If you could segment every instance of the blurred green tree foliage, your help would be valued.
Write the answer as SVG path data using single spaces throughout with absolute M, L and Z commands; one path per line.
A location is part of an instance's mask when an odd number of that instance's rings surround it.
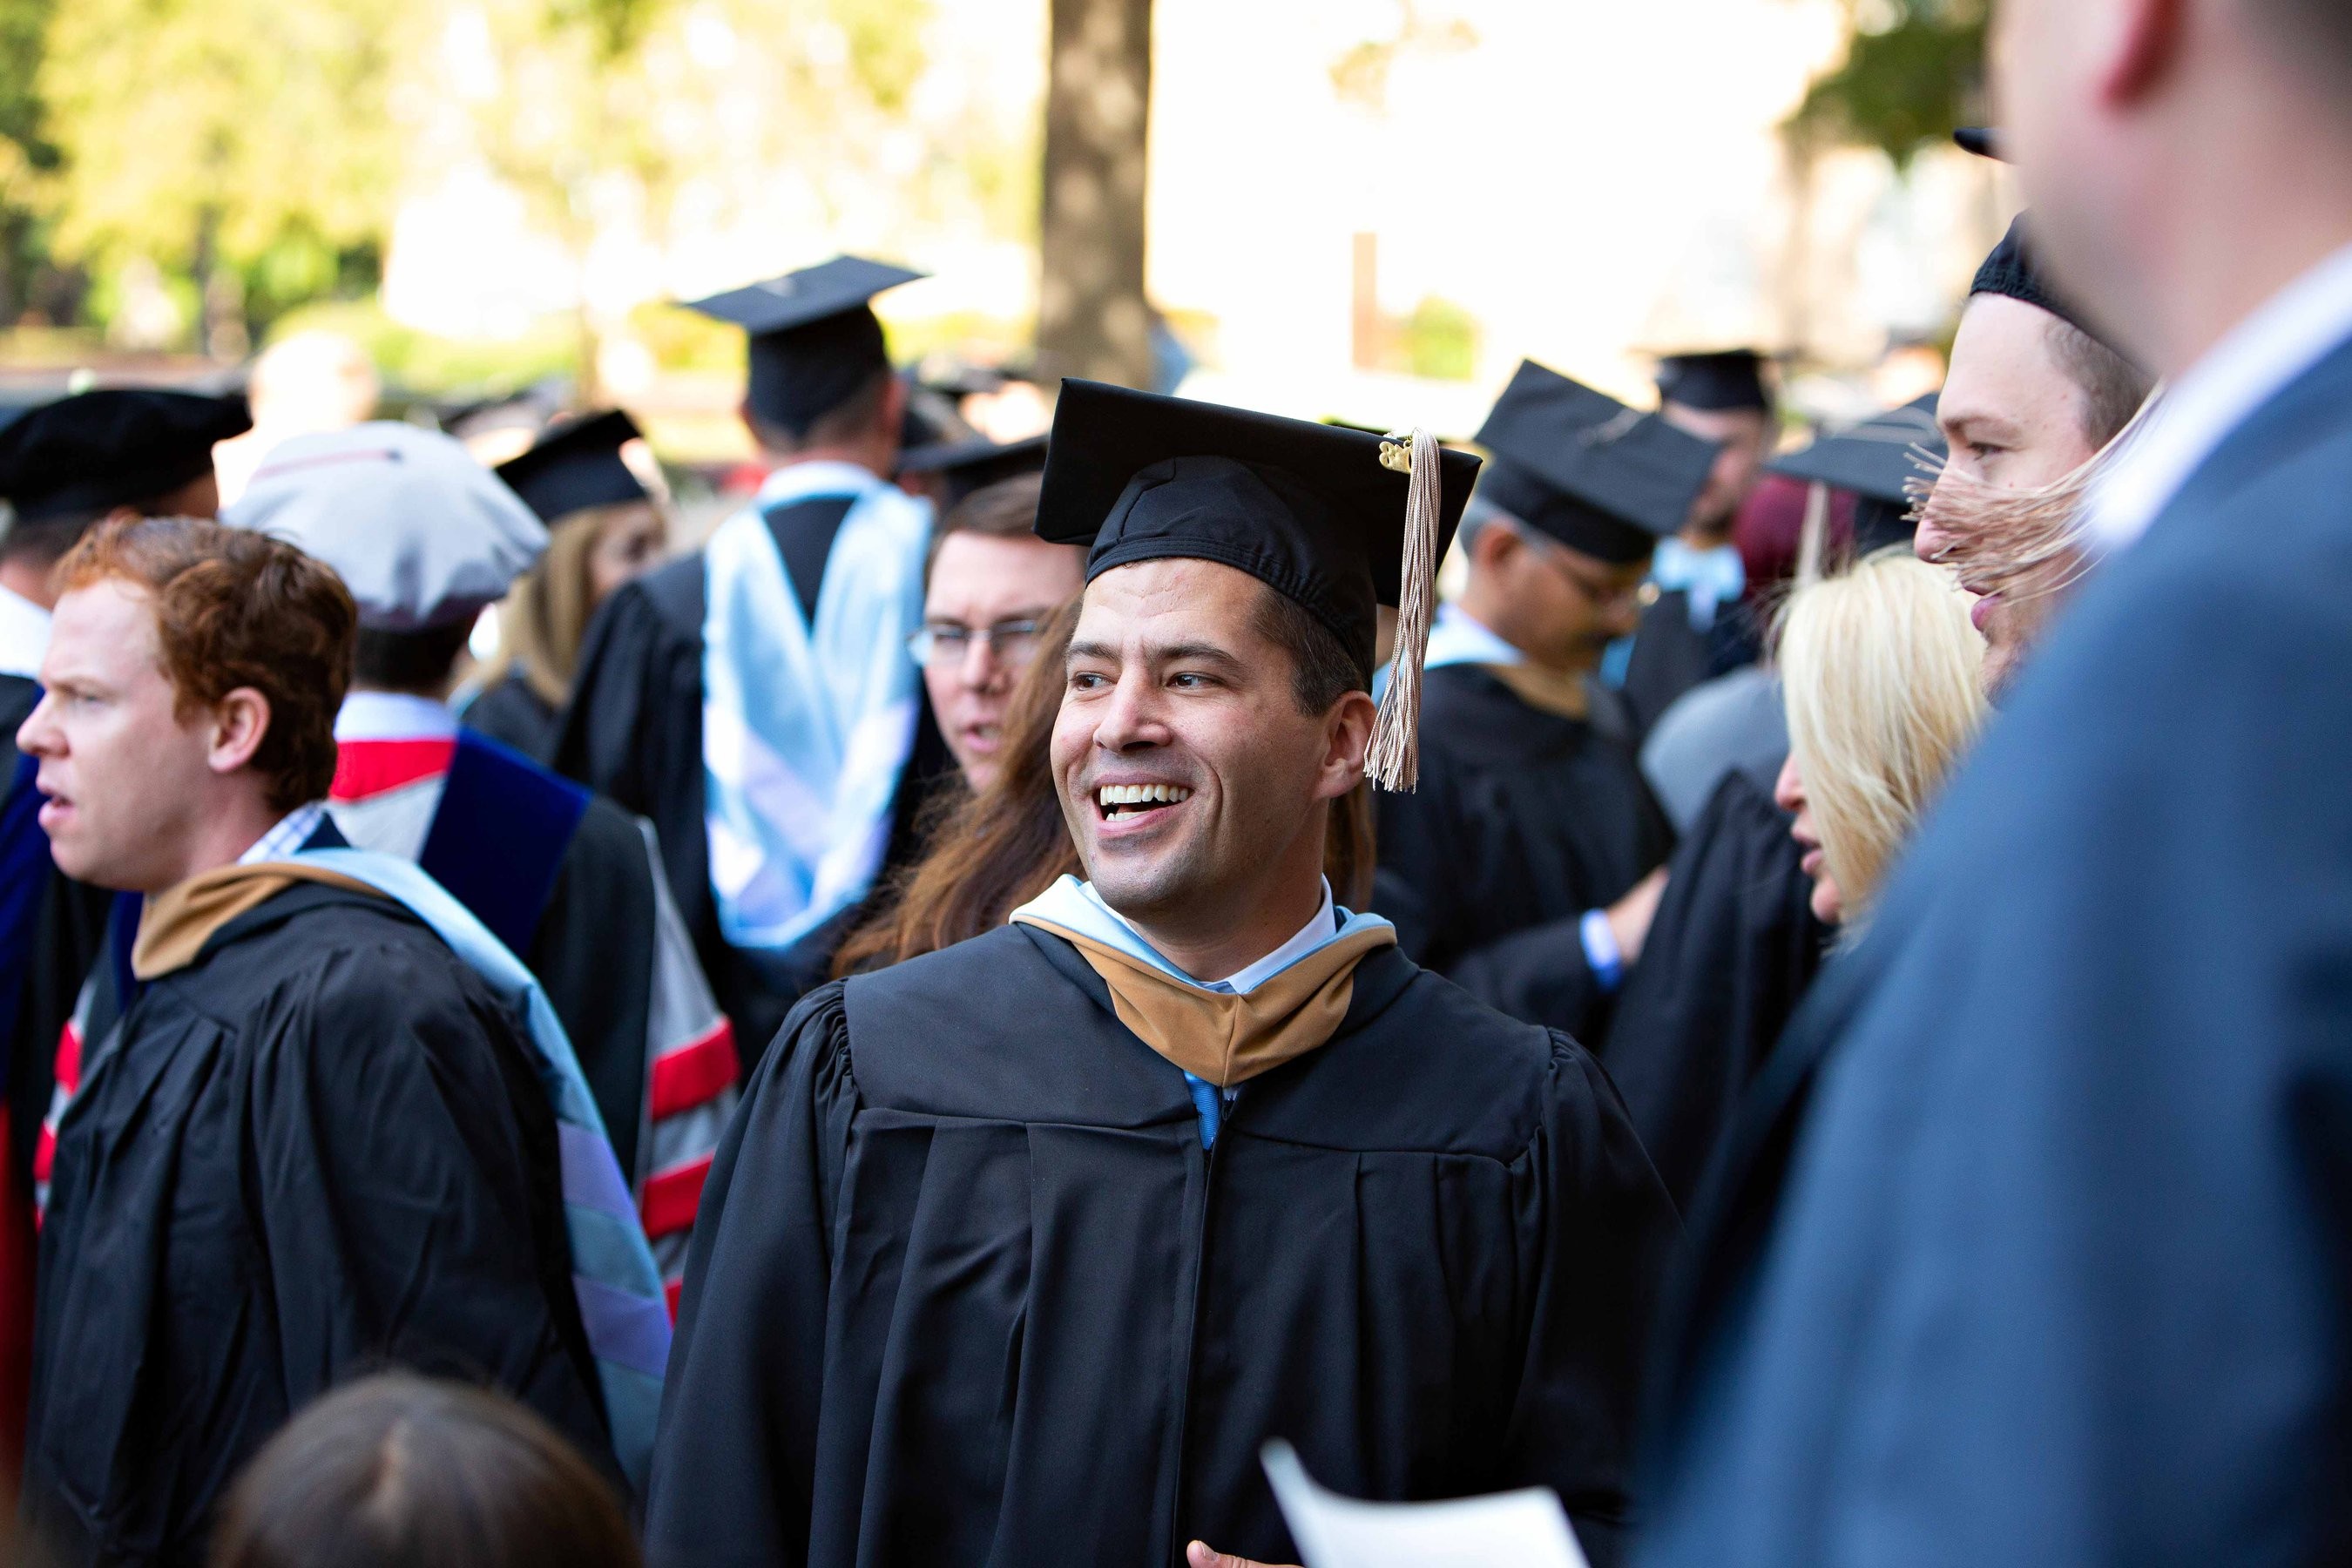
M 1843 65 L 1813 83 L 1785 127 L 1792 137 L 1810 146 L 1856 145 L 1880 148 L 1902 165 L 1925 147 L 1944 143 L 1959 125 L 1976 123 L 1981 115 L 1988 0 L 1846 0 L 1851 44 Z
M 343 253 L 381 242 L 396 193 L 401 147 L 387 98 L 398 63 L 411 47 L 415 12 L 373 0 L 71 0 L 51 12 L 36 83 L 43 132 L 61 154 L 39 185 L 39 204 L 56 218 L 52 242 L 58 257 L 101 268 L 135 257 L 201 279 L 210 325 L 243 332 L 246 269 L 268 265 L 278 283 L 311 287 L 339 276 Z

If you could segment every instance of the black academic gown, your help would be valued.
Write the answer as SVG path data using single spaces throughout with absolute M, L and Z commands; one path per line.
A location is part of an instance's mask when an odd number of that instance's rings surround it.
M 1456 664 L 1427 671 L 1423 697 L 1419 784 L 1415 793 L 1376 795 L 1380 858 L 1372 906 L 1394 923 L 1406 956 L 1452 977 L 1481 1000 L 1518 1018 L 1571 1031 L 1591 1029 L 1599 1015 L 1600 994 L 1585 958 L 1578 924 L 1586 911 L 1611 904 L 1664 860 L 1673 844 L 1671 830 L 1642 775 L 1612 695 L 1595 684 L 1593 719 L 1577 720 L 1538 711 L 1482 668 Z
M 1688 591 L 1677 589 L 1663 593 L 1643 611 L 1630 652 L 1622 689 L 1637 745 L 1675 701 L 1693 688 L 1758 659 L 1762 641 L 1755 613 L 1745 602 L 1720 605 L 1712 624 L 1704 632 L 1691 626 Z
M 545 700 L 522 678 L 508 672 L 481 689 L 463 711 L 466 726 L 498 741 L 543 766 L 552 766 L 561 730 L 562 712 Z
M 612 1464 L 596 1382 L 571 1282 L 554 1119 L 520 1023 L 429 930 L 390 900 L 307 883 L 278 895 L 214 933 L 193 965 L 148 984 L 90 1064 L 62 1131 L 42 1240 L 26 1510 L 66 1563 L 202 1563 L 210 1511 L 242 1463 L 304 1404 L 345 1380 L 395 1364 L 488 1384 L 518 1397 L 609 1471 Z
M 1561 1493 L 1596 1565 L 1616 1561 L 1630 1387 L 1675 1218 L 1604 1074 L 1567 1037 L 1504 1020 L 1390 947 L 1362 961 L 1342 1026 L 1326 1046 L 1244 1085 L 1211 1153 L 1181 1074 L 1117 1022 L 1102 982 L 1066 941 L 1013 925 L 806 997 L 752 1084 L 707 1187 L 667 1390 L 646 1518 L 655 1564 L 1175 1564 L 1192 1537 L 1267 1563 L 1298 1562 L 1258 1465 L 1264 1441 L 1287 1437 L 1319 1480 L 1362 1497 L 1423 1500 L 1541 1483 Z
M 1737 1105 L 1822 964 L 1830 934 L 1811 910 L 1811 880 L 1801 872 L 1801 852 L 1788 833 L 1791 820 L 1747 775 L 1734 772 L 1723 779 L 1669 862 L 1669 878 L 1639 962 L 1629 973 L 1609 1021 L 1601 1058 L 1622 1094 L 1645 1148 L 1677 1204 L 1686 1205 Z
M 699 553 L 669 563 L 610 595 L 591 621 L 555 754 L 557 769 L 655 824 L 672 893 L 722 1009 L 730 1017 L 747 1066 L 763 1050 L 794 1000 L 828 973 L 834 952 L 861 920 L 854 907 L 783 954 L 758 954 L 733 948 L 721 934 L 709 874 L 702 740 L 705 576 Z M 851 502 L 845 497 L 822 497 L 774 509 L 766 515 L 804 616 L 813 616 L 826 554 Z M 955 765 L 923 698 L 915 739 L 897 795 L 890 843 L 877 887 L 918 856 L 928 794 Z

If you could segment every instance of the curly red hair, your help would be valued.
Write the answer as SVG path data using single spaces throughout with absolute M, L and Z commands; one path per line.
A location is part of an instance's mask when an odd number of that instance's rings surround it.
M 269 782 L 268 803 L 284 812 L 325 796 L 336 768 L 334 721 L 348 688 L 357 630 L 357 607 L 334 571 L 280 540 L 207 521 L 166 516 L 103 522 L 83 537 L 58 564 L 53 583 L 59 595 L 115 578 L 137 584 L 154 601 L 162 668 L 173 687 L 180 717 L 216 706 L 234 690 L 249 688 L 267 699 L 269 719 L 251 766 Z

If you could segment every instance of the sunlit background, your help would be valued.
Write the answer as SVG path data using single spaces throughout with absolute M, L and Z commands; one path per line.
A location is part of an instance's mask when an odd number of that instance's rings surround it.
M 739 458 L 740 337 L 668 304 L 851 250 L 908 262 L 935 275 L 878 301 L 899 358 L 946 382 L 972 371 L 1109 374 L 1302 416 L 1467 434 L 1522 355 L 1639 399 L 1654 350 L 1757 344 L 1783 355 L 1794 418 L 1857 414 L 1928 387 L 1970 271 L 2013 209 L 2004 174 L 1948 147 L 1951 126 L 1980 119 L 1981 5 L 1966 0 L 0 0 L 0 396 L 21 403 L 93 379 L 225 383 L 266 344 L 324 328 L 362 346 L 394 413 L 437 418 L 523 394 L 551 406 L 623 403 L 674 463 Z M 966 412 L 1006 437 L 1043 417 L 1043 395 L 971 397 Z M 1074 142 L 1048 135 L 1049 98 L 1076 116 Z M 1141 229 L 1141 279 L 1120 274 L 1120 244 Z M 1139 192 L 1115 174 L 1123 142 L 1145 172 Z M 1040 354 L 1041 300 L 1064 300 Z M 1148 304 L 1153 353 L 1137 357 Z

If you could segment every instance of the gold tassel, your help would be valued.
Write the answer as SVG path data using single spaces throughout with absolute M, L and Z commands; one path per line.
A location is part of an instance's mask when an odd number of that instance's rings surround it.
M 1434 610 L 1437 542 L 1442 501 L 1439 446 L 1428 432 L 1392 433 L 1381 443 L 1380 460 L 1385 468 L 1408 474 L 1409 481 L 1394 655 L 1366 757 L 1366 773 L 1377 786 L 1393 792 L 1411 792 L 1417 786 L 1418 761 L 1417 731 L 1423 662 Z

